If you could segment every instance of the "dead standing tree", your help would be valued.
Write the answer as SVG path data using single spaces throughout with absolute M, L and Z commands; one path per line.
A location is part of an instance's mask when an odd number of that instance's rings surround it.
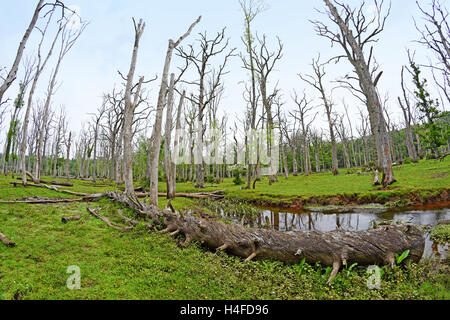
M 27 42 L 38 20 L 40 11 L 43 7 L 43 0 L 39 0 L 39 1 L 34 11 L 32 18 L 28 27 L 25 32 L 24 36 L 23 36 L 18 48 L 16 56 L 12 66 L 7 75 L 5 79 L 2 79 L 2 83 L 0 87 L 0 107 L 1 105 L 3 96 L 8 88 L 9 88 L 16 78 L 16 76 L 23 53 Z
M 265 111 L 267 122 L 267 137 L 271 137 L 268 140 L 268 145 L 267 149 L 269 158 L 271 158 L 271 153 L 272 147 L 270 142 L 274 128 L 274 122 L 272 112 L 272 104 L 279 91 L 275 88 L 273 93 L 269 95 L 267 87 L 269 82 L 269 78 L 276 64 L 283 56 L 283 45 L 279 37 L 277 37 L 278 48 L 274 51 L 270 52 L 267 46 L 266 35 L 261 38 L 257 37 L 259 45 L 259 51 L 256 47 L 252 48 L 255 64 L 256 73 L 259 84 L 260 93 L 264 111 Z M 269 185 L 273 182 L 277 182 L 277 178 L 276 174 L 269 176 Z
M 342 58 L 347 58 L 349 62 L 353 65 L 356 76 L 347 76 L 348 81 L 343 81 L 355 94 L 360 94 L 364 96 L 369 115 L 370 121 L 377 158 L 377 167 L 382 173 L 382 185 L 385 187 L 395 182 L 388 136 L 387 130 L 379 95 L 376 86 L 382 74 L 382 71 L 375 75 L 377 67 L 370 68 L 374 61 L 373 56 L 373 47 L 370 48 L 368 57 L 366 58 L 364 49 L 372 43 L 377 41 L 377 36 L 384 30 L 385 24 L 390 12 L 390 6 L 385 14 L 383 14 L 383 0 L 381 2 L 374 0 L 374 5 L 375 9 L 373 18 L 367 18 L 364 12 L 366 2 L 362 2 L 359 9 L 352 9 L 349 5 L 334 1 L 340 10 L 329 0 L 324 0 L 328 10 L 326 13 L 328 17 L 339 29 L 338 31 L 332 31 L 325 23 L 318 21 L 313 21 L 316 32 L 321 36 L 330 40 L 332 44 L 337 44 L 341 46 L 345 53 L 334 58 L 337 62 Z M 357 89 L 349 80 L 355 80 L 359 83 L 360 89 Z
M 225 28 L 214 37 L 208 40 L 206 32 L 200 34 L 200 48 L 197 53 L 193 45 L 189 45 L 188 51 L 181 47 L 177 49 L 177 54 L 194 66 L 199 78 L 198 81 L 191 82 L 183 81 L 183 82 L 194 85 L 198 87 L 198 95 L 192 95 L 190 99 L 198 106 L 197 121 L 197 136 L 195 157 L 196 167 L 196 188 L 204 188 L 203 155 L 203 143 L 204 125 L 203 121 L 205 108 L 209 105 L 220 91 L 223 76 L 227 73 L 225 70 L 228 60 L 233 56 L 234 48 L 224 55 L 223 62 L 216 71 L 210 66 L 211 60 L 225 51 L 228 47 L 229 43 L 229 39 L 225 38 Z M 206 85 L 207 78 L 210 74 L 210 84 L 208 89 Z
M 167 195 L 167 199 L 173 199 L 175 196 L 175 174 L 176 174 L 172 165 L 171 144 L 171 136 L 173 123 L 173 119 L 172 112 L 173 114 L 174 96 L 175 76 L 172 72 L 170 79 L 169 89 L 168 93 L 166 115 L 166 119 L 164 141 L 164 160 L 166 175 Z
M 158 179 L 159 159 L 162 135 L 161 134 L 163 113 L 166 103 L 168 88 L 168 80 L 171 61 L 173 52 L 180 44 L 190 34 L 193 29 L 201 20 L 201 15 L 198 18 L 179 39 L 175 42 L 171 39 L 169 39 L 168 49 L 166 55 L 163 71 L 161 79 L 161 84 L 158 96 L 157 107 L 155 121 L 153 128 L 153 131 L 149 146 L 150 156 L 150 201 L 152 205 L 158 205 Z
M 294 92 L 292 98 L 299 109 L 294 112 L 295 113 L 290 113 L 292 117 L 298 120 L 301 127 L 302 145 L 304 157 L 304 172 L 305 176 L 309 176 L 312 172 L 311 167 L 311 163 L 309 147 L 309 140 L 308 138 L 310 126 L 317 116 L 317 112 L 309 123 L 306 122 L 307 114 L 315 107 L 309 106 L 310 102 L 307 98 L 305 92 L 300 100 L 297 94 L 294 89 Z
M 403 100 L 398 96 L 398 101 L 403 113 L 405 122 L 405 127 L 406 143 L 408 155 L 412 160 L 415 164 L 418 160 L 418 156 L 414 144 L 412 132 L 411 128 L 412 120 L 412 112 L 411 107 L 410 100 L 407 93 L 404 82 L 404 72 L 405 68 L 403 65 L 401 73 L 401 85 L 403 93 Z
M 41 37 L 40 41 L 38 45 L 37 54 L 37 60 L 35 70 L 31 87 L 28 96 L 27 105 L 23 121 L 22 132 L 22 138 L 20 146 L 20 167 L 22 171 L 22 180 L 24 184 L 27 182 L 25 156 L 28 138 L 28 129 L 29 121 L 33 100 L 34 93 L 36 89 L 38 80 L 40 76 L 44 70 L 47 63 L 53 52 L 53 50 L 62 30 L 62 26 L 60 24 L 48 51 L 44 58 L 42 55 L 42 47 L 50 24 L 54 13 L 54 9 L 46 14 L 47 18 L 44 28 L 38 29 L 41 33 Z
M 133 23 L 135 31 L 135 37 L 133 51 L 129 70 L 126 81 L 124 100 L 125 104 L 124 113 L 124 118 L 122 130 L 123 142 L 124 171 L 125 193 L 130 197 L 135 198 L 135 194 L 133 180 L 132 151 L 132 144 L 133 134 L 132 129 L 134 113 L 139 97 L 144 78 L 140 76 L 139 81 L 135 86 L 133 83 L 134 74 L 135 72 L 140 39 L 145 29 L 145 23 L 141 18 L 137 24 L 133 17 Z M 132 97 L 132 92 L 135 88 L 134 97 Z
M 256 122 L 258 102 L 257 91 L 257 82 L 255 66 L 254 47 L 254 38 L 252 32 L 252 22 L 261 12 L 265 10 L 265 6 L 262 1 L 246 0 L 240 0 L 240 5 L 245 17 L 245 31 L 242 40 L 246 48 L 246 52 L 248 55 L 248 60 L 242 53 L 240 56 L 244 66 L 244 68 L 250 71 L 251 81 L 251 85 L 248 91 L 248 96 L 249 108 L 248 112 L 249 118 L 249 126 L 252 131 L 256 130 Z M 247 184 L 245 188 L 250 189 L 252 177 L 256 174 L 256 166 L 249 161 L 248 160 L 247 169 Z M 249 144 L 253 143 L 253 141 L 246 141 L 246 153 L 249 154 Z M 252 137 L 247 137 L 247 139 Z
M 63 59 L 72 48 L 87 26 L 87 23 L 80 21 L 80 25 L 79 28 L 73 28 L 70 26 L 71 20 L 75 13 L 71 13 L 73 14 L 68 18 L 65 17 L 59 21 L 59 28 L 61 31 L 61 45 L 55 68 L 52 72 L 47 90 L 47 94 L 44 107 L 43 123 L 46 123 L 49 113 L 52 97 L 55 93 L 56 89 L 56 78 Z M 40 175 L 41 153 L 43 145 L 44 133 L 43 126 L 38 139 L 38 144 L 37 151 L 35 155 L 34 172 L 35 183 L 39 183 Z
M 337 152 L 337 145 L 335 131 L 335 126 L 334 121 L 332 116 L 333 108 L 333 104 L 328 97 L 323 83 L 325 74 L 326 74 L 324 64 L 320 63 L 320 55 L 315 59 L 313 59 L 312 64 L 314 75 L 303 75 L 299 74 L 299 76 L 302 80 L 310 85 L 314 88 L 319 91 L 322 100 L 325 108 L 329 127 L 329 131 L 332 151 L 332 171 L 333 175 L 339 175 Z
M 434 80 L 450 104 L 450 27 L 448 19 L 449 13 L 440 0 L 433 0 L 431 4 L 431 9 L 429 12 L 419 5 L 418 1 L 415 2 L 422 13 L 426 24 L 422 27 L 417 26 L 417 22 L 415 25 L 421 36 L 420 40 L 418 42 L 434 52 L 437 62 L 430 63 L 429 67 L 432 69 Z M 435 72 L 440 72 L 442 76 L 442 80 L 438 81 L 436 78 Z

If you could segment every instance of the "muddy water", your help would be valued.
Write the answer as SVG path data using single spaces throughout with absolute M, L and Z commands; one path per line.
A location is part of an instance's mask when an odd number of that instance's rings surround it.
M 252 219 L 244 219 L 245 224 L 251 227 L 269 228 L 280 231 L 301 230 L 314 230 L 321 231 L 344 230 L 354 231 L 359 230 L 366 230 L 372 227 L 372 221 L 400 221 L 413 224 L 434 226 L 441 222 L 450 220 L 450 208 L 446 208 L 434 210 L 391 211 L 372 209 L 357 209 L 352 212 L 347 213 L 328 211 L 323 212 L 311 211 L 307 211 L 300 213 L 289 212 L 266 208 L 261 210 L 260 215 Z M 430 257 L 435 256 L 445 260 L 449 250 L 448 245 L 440 245 L 430 240 L 429 233 L 426 233 L 426 242 L 425 246 L 424 257 Z

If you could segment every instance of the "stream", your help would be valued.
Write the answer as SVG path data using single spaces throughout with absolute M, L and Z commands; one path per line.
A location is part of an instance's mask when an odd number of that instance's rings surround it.
M 280 231 L 303 230 L 329 231 L 338 230 L 346 230 L 350 231 L 367 230 L 373 226 L 373 221 L 377 221 L 377 224 L 390 221 L 415 224 L 420 225 L 427 225 L 433 227 L 442 222 L 450 220 L 450 208 L 445 208 L 429 210 L 410 210 L 406 211 L 392 210 L 386 210 L 385 208 L 353 209 L 345 212 L 345 209 L 330 209 L 332 210 L 311 209 L 300 212 L 290 212 L 284 209 L 265 208 L 261 208 L 260 214 L 250 219 L 248 218 L 232 217 L 228 216 L 222 211 L 222 216 L 244 224 L 250 227 L 269 228 Z M 433 242 L 430 238 L 429 232 L 425 233 L 426 240 L 423 258 L 436 257 L 442 260 L 447 258 L 449 249 L 448 244 L 443 245 Z

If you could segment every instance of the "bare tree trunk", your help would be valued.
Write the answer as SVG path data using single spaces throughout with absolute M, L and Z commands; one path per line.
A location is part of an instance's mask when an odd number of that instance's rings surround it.
M 52 18 L 53 10 L 49 16 L 45 27 L 41 33 L 41 38 L 40 42 L 38 46 L 37 55 L 37 64 L 35 73 L 33 79 L 32 85 L 29 93 L 26 110 L 23 122 L 22 131 L 22 139 L 20 147 L 20 158 L 22 173 L 22 180 L 25 184 L 27 180 L 25 160 L 26 156 L 26 150 L 28 135 L 28 130 L 29 120 L 34 93 L 35 92 L 38 80 L 44 69 L 52 53 L 57 40 L 62 30 L 60 26 L 54 38 L 50 48 L 45 58 L 42 61 L 41 51 L 42 45 L 49 25 Z
M 30 35 L 32 32 L 37 22 L 41 8 L 42 8 L 43 0 L 39 0 L 34 12 L 33 16 L 28 27 L 25 32 L 24 36 L 23 36 L 18 48 L 15 59 L 11 68 L 9 72 L 4 81 L 0 87 L 0 106 L 1 108 L 3 96 L 6 91 L 11 85 L 16 78 L 16 76 L 19 66 L 20 62 L 22 58 L 25 47 Z
M 173 50 L 189 35 L 196 24 L 200 22 L 201 18 L 200 16 L 189 28 L 187 32 L 174 43 L 170 38 L 164 65 L 161 81 L 160 91 L 159 91 L 155 121 L 153 129 L 151 148 L 151 164 L 150 168 L 151 172 L 150 181 L 150 204 L 157 206 L 158 204 L 158 176 L 159 160 L 161 141 L 162 113 L 166 104 L 166 100 L 168 76 L 172 57 Z
M 376 85 L 382 73 L 379 73 L 377 77 L 373 80 L 369 67 L 371 55 L 367 63 L 364 56 L 363 47 L 366 42 L 361 43 L 356 40 L 354 35 L 349 26 L 341 17 L 336 7 L 332 4 L 330 0 L 324 0 L 329 9 L 334 22 L 338 25 L 341 31 L 343 39 L 336 39 L 335 41 L 340 42 L 346 51 L 346 55 L 348 59 L 353 66 L 358 77 L 361 90 L 365 97 L 374 141 L 377 158 L 377 166 L 383 172 L 382 183 L 384 187 L 395 182 L 392 166 L 392 162 L 388 135 L 386 129 L 386 125 L 381 104 L 378 93 L 376 89 Z M 383 30 L 385 20 L 378 16 L 378 26 L 376 26 L 373 35 L 376 35 Z M 345 7 L 346 12 L 350 11 L 350 15 L 354 17 L 355 14 L 362 15 L 362 12 L 352 12 L 349 7 Z M 363 32 L 368 28 L 361 28 L 362 30 L 356 36 L 361 38 Z M 379 15 L 381 11 L 381 5 L 377 7 Z M 346 45 L 350 46 L 352 53 L 351 53 Z
M 54 93 L 54 89 L 56 84 L 56 78 L 62 61 L 64 57 L 70 50 L 73 46 L 86 27 L 85 23 L 75 32 L 68 30 L 68 26 L 69 20 L 65 22 L 61 21 L 59 27 L 62 32 L 61 39 L 61 45 L 59 54 L 56 66 L 51 76 L 51 79 L 47 91 L 47 95 L 44 107 L 43 122 L 42 121 L 41 133 L 39 136 L 37 144 L 37 149 L 34 168 L 34 175 L 38 182 L 40 176 L 41 154 L 44 135 L 44 129 L 48 119 L 51 102 L 51 98 Z
M 178 157 L 179 155 L 179 142 L 180 138 L 183 142 L 184 138 L 185 137 L 178 137 L 181 130 L 181 114 L 185 97 L 185 91 L 182 92 L 178 106 L 176 120 L 176 130 L 174 144 L 174 157 Z M 170 180 L 172 193 L 170 196 L 174 196 L 176 192 L 176 170 L 177 166 L 175 161 L 174 160 L 172 164 L 172 169 L 173 173 Z M 185 167 L 183 164 L 182 171 L 182 176 L 184 182 L 186 178 L 185 175 Z M 187 152 L 184 149 L 183 152 Z M 169 193 L 167 195 L 169 198 Z
M 167 102 L 166 117 L 165 133 L 164 140 L 164 159 L 166 175 L 167 199 L 173 199 L 175 196 L 174 183 L 173 185 L 175 174 L 172 164 L 171 146 L 172 120 L 172 116 L 174 100 L 175 75 L 172 72 L 170 79 Z
M 71 141 L 71 137 L 72 135 L 70 131 L 69 134 L 68 140 L 66 144 L 66 155 L 65 168 L 65 172 L 67 180 L 70 180 L 70 155 Z
M 133 18 L 133 22 L 135 31 L 135 38 L 131 62 L 128 74 L 126 79 L 125 98 L 124 119 L 122 131 L 123 141 L 124 174 L 125 192 L 128 196 L 135 198 L 135 194 L 133 180 L 133 171 L 132 160 L 133 148 L 132 144 L 133 134 L 132 130 L 134 113 L 144 79 L 141 76 L 134 95 L 134 101 L 132 101 L 133 78 L 135 72 L 140 39 L 145 29 L 145 23 L 140 19 L 137 25 Z

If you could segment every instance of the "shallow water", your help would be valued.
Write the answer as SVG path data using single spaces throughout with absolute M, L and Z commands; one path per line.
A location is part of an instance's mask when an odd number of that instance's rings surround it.
M 368 210 L 361 209 L 355 212 L 347 213 L 306 211 L 303 213 L 296 213 L 271 209 L 262 209 L 261 214 L 252 220 L 244 219 L 245 224 L 251 227 L 269 228 L 280 231 L 303 230 L 331 231 L 336 230 L 347 230 L 351 231 L 362 230 L 366 230 L 372 227 L 372 221 L 387 221 L 391 220 L 420 225 L 425 225 L 434 226 L 446 220 L 450 220 L 450 208 L 443 208 L 445 209 L 429 210 L 392 211 Z M 425 233 L 426 239 L 425 248 L 423 257 L 430 257 L 434 256 L 443 259 L 447 257 L 449 249 L 447 245 L 440 245 L 430 240 L 429 233 Z M 231 218 L 241 221 L 241 218 Z

